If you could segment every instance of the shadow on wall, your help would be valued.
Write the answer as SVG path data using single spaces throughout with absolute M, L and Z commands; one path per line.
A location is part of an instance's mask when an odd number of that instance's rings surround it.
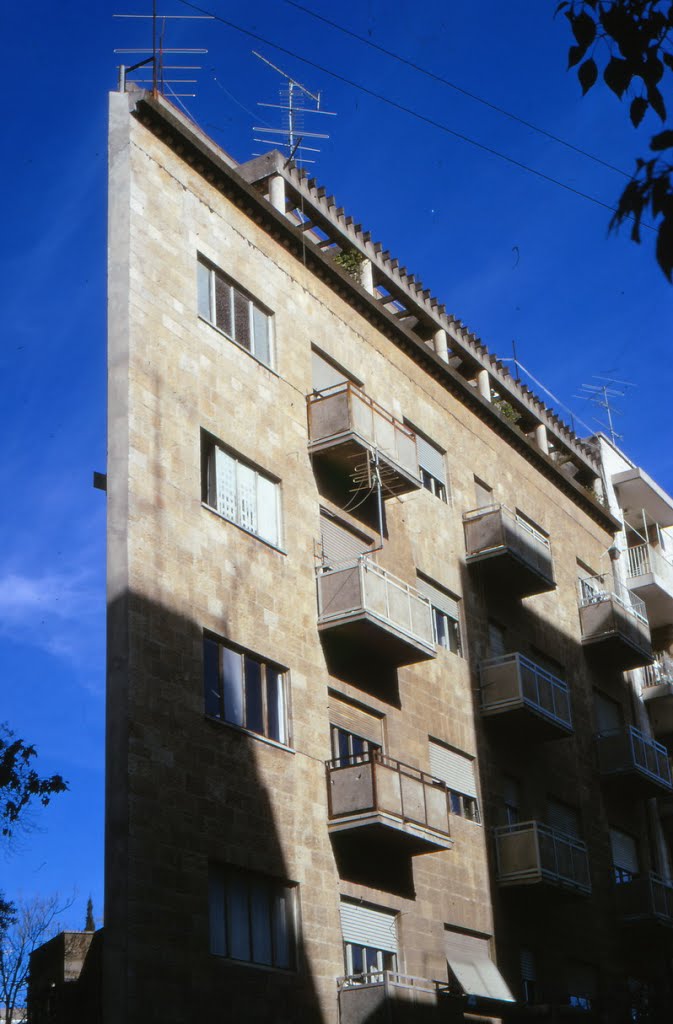
M 188 1022 L 267 1021 L 277 1024 L 329 1024 L 336 1019 L 336 978 L 325 981 L 322 1005 L 297 922 L 301 920 L 302 892 L 291 872 L 277 828 L 269 792 L 269 779 L 261 779 L 256 752 L 259 740 L 204 715 L 203 632 L 202 625 L 130 592 L 111 604 L 108 616 L 108 724 L 106 841 L 106 889 L 103 994 L 106 1024 L 184 1024 Z M 314 826 L 293 813 L 295 758 L 285 750 L 264 744 L 265 765 L 272 764 L 273 780 L 290 822 L 284 839 L 299 842 L 299 832 Z

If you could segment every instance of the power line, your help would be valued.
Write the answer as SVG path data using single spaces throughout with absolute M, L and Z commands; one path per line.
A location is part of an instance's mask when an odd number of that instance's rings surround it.
M 613 213 L 618 213 L 617 209 L 609 204 L 564 182 L 527 165 L 522 162 L 457 131 L 390 98 L 349 79 L 258 34 L 242 27 L 219 15 L 213 13 L 188 0 L 180 0 L 181 3 L 204 14 L 210 14 L 214 19 L 239 32 L 329 75 L 333 78 L 425 123 L 469 144 L 539 178 L 593 203 Z M 645 223 L 643 227 L 655 231 L 654 227 Z
M 528 121 L 485 98 L 433 72 L 363 36 L 292 0 L 285 0 L 285 2 L 301 11 L 397 61 L 435 81 L 479 103 L 573 151 L 629 179 L 632 176 L 622 169 L 539 126 Z

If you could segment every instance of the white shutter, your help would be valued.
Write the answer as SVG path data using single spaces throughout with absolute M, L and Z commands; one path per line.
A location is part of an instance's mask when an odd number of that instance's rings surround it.
M 618 703 L 600 693 L 596 692 L 594 695 L 594 702 L 597 732 L 601 733 L 615 731 L 621 729 L 621 711 Z
M 257 496 L 256 479 L 257 475 L 255 471 L 243 463 L 237 463 L 237 477 L 238 509 L 237 522 L 244 528 L 253 532 L 257 532 Z
M 513 997 L 497 966 L 491 958 L 489 940 L 481 937 L 445 930 L 445 948 L 448 965 L 466 994 L 504 1002 L 515 1002 Z
M 237 488 L 236 477 L 236 461 L 227 453 L 218 447 L 215 452 L 216 503 L 217 511 L 230 520 L 236 522 L 238 521 L 236 492 Z
M 418 434 L 416 436 L 418 457 L 419 465 L 435 478 L 446 485 L 446 473 L 444 460 L 444 456 L 441 450 Z
M 559 801 L 549 800 L 547 811 L 547 823 L 556 830 L 573 837 L 579 838 L 580 834 L 580 824 L 579 815 L 576 809 Z
M 260 537 L 277 546 L 280 542 L 279 488 L 278 484 L 257 473 L 257 532 Z
M 321 515 L 321 535 L 324 564 L 333 565 L 354 560 L 370 548 L 370 542 L 353 532 L 337 521 L 325 515 Z
M 361 708 L 355 706 L 334 696 L 330 695 L 329 700 L 329 716 L 330 724 L 369 741 L 380 747 L 383 745 L 382 718 Z
M 430 771 L 433 776 L 445 782 L 449 789 L 467 796 L 477 798 L 477 792 L 474 768 L 474 761 L 466 756 L 453 751 L 441 744 L 430 741 Z
M 631 836 L 617 829 L 610 828 L 610 841 L 613 866 L 619 868 L 632 874 L 638 874 L 640 869 L 639 864 L 638 850 L 636 840 Z
M 311 354 L 312 364 L 312 386 L 314 391 L 321 391 L 330 387 L 346 382 L 348 379 L 344 373 L 313 349 Z
M 417 590 L 430 601 L 433 606 L 446 614 L 454 620 L 459 621 L 459 602 L 445 591 L 421 577 L 417 577 Z
M 396 914 L 360 904 L 342 900 L 340 905 L 341 927 L 344 942 L 348 942 L 373 948 L 392 953 L 397 953 L 398 949 Z

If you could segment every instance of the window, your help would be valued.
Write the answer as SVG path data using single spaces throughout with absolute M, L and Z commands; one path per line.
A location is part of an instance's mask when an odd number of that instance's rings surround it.
M 521 798 L 520 785 L 517 779 L 510 776 L 503 776 L 503 800 L 505 824 L 510 825 L 517 824 L 521 819 Z
M 360 758 L 366 759 L 369 754 L 381 749 L 380 745 L 337 726 L 331 725 L 331 740 L 332 756 L 333 760 L 356 761 Z
M 478 1007 L 481 1000 L 513 1003 L 514 999 L 491 954 L 491 943 L 487 936 L 472 934 L 456 930 L 445 925 L 444 942 L 449 975 L 449 991 L 468 996 L 468 1006 Z
M 261 875 L 229 867 L 223 868 L 211 868 L 209 884 L 210 938 L 211 952 L 234 960 L 277 968 L 294 969 L 296 965 L 295 930 L 295 887 Z
M 269 312 L 251 298 L 220 271 L 199 258 L 197 270 L 198 314 L 262 363 L 272 367 L 272 318 Z
M 207 715 L 253 732 L 284 744 L 289 742 L 286 689 L 287 685 L 286 671 L 279 666 L 262 660 L 249 653 L 206 635 L 204 639 L 204 678 L 205 710 Z
M 395 971 L 397 967 L 398 942 L 396 913 L 379 908 L 342 899 L 340 906 L 341 925 L 344 948 L 345 971 L 352 985 L 372 980 L 371 976 L 386 970 Z M 369 977 L 357 979 L 364 974 Z
M 505 656 L 507 652 L 506 632 L 505 627 L 493 620 L 488 620 L 487 630 L 488 644 L 488 654 L 489 658 L 496 658 Z
M 520 962 L 523 996 L 523 1000 L 525 1004 L 530 1005 L 536 1003 L 536 968 L 534 955 L 531 949 L 520 949 Z
M 329 715 L 331 735 L 331 755 L 334 760 L 344 760 L 365 758 L 372 752 L 381 750 L 383 745 L 383 717 L 363 707 L 344 700 L 342 695 L 329 694 Z
M 423 487 L 443 502 L 448 503 L 448 493 L 447 476 L 444 456 L 444 452 L 432 442 L 419 433 L 416 428 L 409 424 L 416 434 L 417 452 L 421 479 Z
M 475 476 L 474 479 L 475 495 L 476 507 L 481 508 L 490 506 L 493 502 L 493 488 Z
M 609 831 L 613 870 L 613 878 L 617 885 L 630 882 L 639 874 L 640 868 L 637 842 L 634 837 L 618 829 L 611 827 Z
M 459 603 L 458 599 L 447 591 L 432 582 L 426 578 L 419 575 L 417 582 L 417 590 L 429 600 L 432 606 L 434 640 L 437 645 L 456 654 L 462 654 Z
M 581 835 L 581 824 L 579 812 L 576 808 L 556 799 L 550 798 L 547 803 L 547 823 L 556 831 L 576 839 L 579 839 Z
M 280 484 L 224 449 L 205 433 L 203 439 L 204 471 L 203 500 L 225 518 L 276 547 L 281 545 Z
M 436 778 L 444 782 L 448 788 L 451 813 L 479 823 L 479 815 L 474 767 L 474 760 L 451 749 L 442 743 L 429 740 L 429 754 L 430 772 Z
M 584 1011 L 590 1011 L 596 999 L 598 987 L 598 977 L 596 968 L 591 965 L 578 963 L 568 965 L 567 970 L 568 998 L 568 1005 Z
M 318 392 L 349 382 L 355 383 L 361 387 L 361 382 L 357 381 L 330 358 L 322 354 L 319 350 L 312 348 L 311 352 L 312 386 L 314 392 Z

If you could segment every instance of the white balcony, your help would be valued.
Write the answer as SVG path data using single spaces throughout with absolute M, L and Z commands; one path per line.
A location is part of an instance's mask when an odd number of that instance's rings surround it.
M 628 592 L 623 596 L 606 588 L 604 577 L 587 577 L 579 581 L 579 609 L 582 644 L 594 654 L 596 658 L 606 669 L 624 671 L 650 664 L 653 659 L 649 626 L 644 603 L 635 594 Z
M 526 735 L 533 739 L 561 738 L 572 733 L 572 721 L 569 689 L 568 685 L 519 652 L 483 661 L 480 666 L 480 682 L 481 710 L 483 716 L 502 720 L 504 726 L 512 729 L 512 735 Z
M 479 563 L 492 582 L 496 583 L 505 595 L 523 597 L 550 591 L 555 589 L 552 555 L 549 539 L 524 518 L 503 505 L 495 504 L 464 513 L 463 519 L 466 547 L 466 560 L 468 564 Z
M 612 482 L 621 508 L 625 510 L 643 510 L 651 521 L 655 522 L 664 527 L 673 525 L 673 499 L 643 470 L 637 467 L 633 467 L 625 471 L 613 475 Z
M 627 569 L 629 590 L 639 596 L 645 604 L 650 627 L 654 628 L 664 625 L 673 624 L 673 565 L 664 554 L 647 542 L 627 548 Z
M 384 498 L 418 489 L 422 486 L 415 433 L 349 381 L 307 396 L 308 410 L 309 450 L 314 457 L 323 457 L 351 477 L 354 472 L 361 474 L 366 471 L 366 461 L 371 457 L 376 457 L 383 486 L 382 491 Z
M 642 691 L 642 697 L 647 706 L 654 735 L 667 746 L 669 752 L 673 751 L 673 661 L 668 655 L 660 654 L 654 663 L 644 669 L 644 685 Z
M 400 666 L 434 658 L 436 654 L 431 606 L 429 600 L 412 587 L 363 555 L 353 561 L 317 568 L 318 629 L 327 642 L 339 645 L 340 653 L 353 659 L 364 658 L 367 662 L 378 661 L 390 665 Z
M 339 1024 L 423 1024 L 446 1024 L 455 1019 L 455 1000 L 449 996 L 448 984 L 389 971 L 372 972 L 338 979 Z
M 497 875 L 497 881 L 501 886 L 548 885 L 579 893 L 588 894 L 592 891 L 586 845 L 581 840 L 553 828 L 538 821 L 529 821 L 495 828 Z
M 383 857 L 396 848 L 410 855 L 449 849 L 453 846 L 449 833 L 449 799 L 446 784 L 425 773 L 388 757 L 376 750 L 367 754 L 337 759 L 327 763 L 328 787 L 329 831 L 341 841 L 355 841 L 360 849 L 363 840 L 371 845 L 378 844 Z

